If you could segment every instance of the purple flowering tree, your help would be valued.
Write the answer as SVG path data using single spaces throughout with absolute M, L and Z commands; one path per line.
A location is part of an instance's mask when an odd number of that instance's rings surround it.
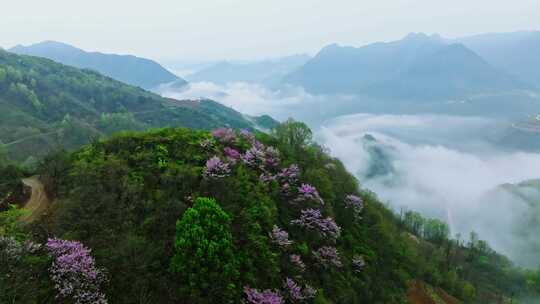
M 291 302 L 296 303 L 294 302 L 299 302 L 313 298 L 316 294 L 316 290 L 308 285 L 303 288 L 298 285 L 293 279 L 287 278 L 284 283 L 284 290 Z
M 276 180 L 276 176 L 270 173 L 262 173 L 259 178 L 261 182 L 265 183 L 269 183 Z
M 324 201 L 323 200 L 320 196 L 317 190 L 314 186 L 307 184 L 302 184 L 298 189 L 298 193 L 299 195 L 296 201 L 312 201 L 322 205 L 324 205 Z
M 265 152 L 265 165 L 267 169 L 275 169 L 279 166 L 280 162 L 280 155 L 279 150 L 273 147 L 268 147 L 264 150 Z
M 278 176 L 279 181 L 283 184 L 296 185 L 299 183 L 300 174 L 300 170 L 298 166 L 299 165 L 293 164 L 288 167 L 283 169 L 282 169 Z
M 341 234 L 341 229 L 332 218 L 328 217 L 324 218 L 323 217 L 320 210 L 314 209 L 306 209 L 301 211 L 300 219 L 292 220 L 291 224 L 300 226 L 308 230 L 314 231 L 318 232 L 321 236 L 329 238 L 332 240 L 336 240 Z
M 280 162 L 279 155 L 279 151 L 273 147 L 267 147 L 261 143 L 255 140 L 253 143 L 251 148 L 246 151 L 242 158 L 245 164 L 251 168 L 260 170 L 264 172 L 271 171 L 275 171 L 278 167 Z
M 249 149 L 248 149 L 242 157 L 243 162 L 249 167 L 253 168 L 254 169 L 265 170 L 266 158 L 265 150 L 255 146 L 253 146 Z
M 260 291 L 246 286 L 244 289 L 244 293 L 246 296 L 247 303 L 252 304 L 285 304 L 283 297 L 277 291 L 267 290 Z
M 46 245 L 46 247 L 55 260 L 50 268 L 50 276 L 55 285 L 59 298 L 71 298 L 77 304 L 106 304 L 107 302 L 105 295 L 100 288 L 106 283 L 107 279 L 103 270 L 97 268 L 94 260 L 90 253 L 90 249 L 86 248 L 82 243 L 75 241 L 70 241 L 58 239 L 49 239 Z
M 222 143 L 231 143 L 235 141 L 236 139 L 236 133 L 233 129 L 227 128 L 220 128 L 213 131 L 212 132 L 213 137 L 217 140 Z
M 289 234 L 284 230 L 275 225 L 274 225 L 272 230 L 269 236 L 270 236 L 271 241 L 275 244 L 283 248 L 285 248 L 293 244 L 293 243 L 289 238 Z
M 203 171 L 203 177 L 207 179 L 221 178 L 229 175 L 231 171 L 229 165 L 221 160 L 219 157 L 215 156 L 206 161 L 206 165 Z
M 354 195 L 350 194 L 352 195 L 347 195 L 345 199 L 345 207 L 352 210 L 354 214 L 357 218 L 360 218 L 360 214 L 362 211 L 364 207 L 364 203 L 362 199 L 358 196 Z
M 223 152 L 224 152 L 225 157 L 232 163 L 234 164 L 235 163 L 241 158 L 241 155 L 239 151 L 233 148 L 227 147 L 225 147 Z
M 313 254 L 316 260 L 324 267 L 330 267 L 334 266 L 339 268 L 342 267 L 342 263 L 338 252 L 336 248 L 334 247 L 328 246 L 324 246 L 313 252 Z
M 240 132 L 241 137 L 242 137 L 247 141 L 252 144 L 256 141 L 255 135 L 250 131 L 246 129 L 241 129 Z

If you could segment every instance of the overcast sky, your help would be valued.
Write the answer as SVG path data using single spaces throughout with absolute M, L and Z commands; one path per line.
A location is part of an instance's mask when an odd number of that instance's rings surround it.
M 224 59 L 254 59 L 298 53 L 316 53 L 322 46 L 332 43 L 356 46 L 377 41 L 386 41 L 400 38 L 410 32 L 438 33 L 449 38 L 477 33 L 540 29 L 540 0 L 332 0 L 120 0 L 1 0 L 0 27 L 0 46 L 7 48 L 17 44 L 29 44 L 45 40 L 55 40 L 73 44 L 84 49 L 144 56 L 163 61 L 190 61 Z

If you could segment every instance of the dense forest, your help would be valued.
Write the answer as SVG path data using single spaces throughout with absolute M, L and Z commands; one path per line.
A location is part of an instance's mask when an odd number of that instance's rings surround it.
M 143 130 L 171 126 L 210 129 L 226 126 L 251 129 L 257 127 L 256 121 L 263 121 L 265 128 L 272 127 L 276 122 L 267 117 L 250 119 L 235 111 L 211 100 L 185 101 L 166 99 L 136 87 L 127 85 L 92 71 L 65 66 L 47 59 L 15 54 L 0 50 L 0 150 L 6 150 L 12 159 L 19 162 L 36 163 L 34 157 L 41 156 L 60 146 L 70 149 L 79 147 L 95 138 L 123 130 Z
M 73 152 L 58 150 L 48 155 L 29 173 L 11 165 L 1 165 L 0 195 L 3 200 L 0 226 L 0 303 L 252 303 L 530 303 L 526 299 L 540 298 L 540 272 L 515 268 L 509 260 L 498 254 L 476 235 L 451 237 L 447 224 L 435 219 L 427 219 L 413 211 L 391 212 L 374 194 L 361 188 L 358 181 L 346 171 L 342 163 L 313 141 L 311 130 L 299 122 L 287 121 L 267 133 L 222 128 L 212 131 L 168 128 L 138 133 L 120 133 L 107 140 L 97 140 Z M 26 191 L 20 189 L 20 177 L 38 175 L 51 203 L 30 217 L 24 205 Z

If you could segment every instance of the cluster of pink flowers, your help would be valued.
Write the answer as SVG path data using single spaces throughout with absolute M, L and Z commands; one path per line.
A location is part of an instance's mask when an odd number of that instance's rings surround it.
M 351 194 L 352 195 L 347 195 L 345 199 L 345 204 L 346 208 L 352 209 L 355 215 L 355 216 L 359 217 L 359 215 L 362 211 L 364 207 L 363 199 L 359 197 Z
M 339 267 L 337 268 L 342 267 L 342 263 L 338 252 L 336 248 L 334 247 L 328 246 L 324 246 L 313 252 L 313 254 L 315 258 L 319 263 L 325 267 L 332 267 L 330 266 Z
M 323 218 L 320 210 L 316 209 L 306 209 L 301 211 L 300 219 L 292 220 L 291 224 L 297 225 L 304 228 L 309 230 L 316 231 L 323 237 L 327 237 L 334 240 L 338 238 L 341 233 L 341 229 L 331 217 Z
M 231 143 L 235 141 L 236 139 L 236 131 L 230 128 L 220 128 L 213 131 L 212 130 L 212 134 L 214 138 L 222 143 Z
M 271 233 L 270 234 L 270 238 L 274 244 L 275 244 L 281 247 L 287 247 L 293 244 L 293 243 L 289 238 L 289 234 L 284 230 L 279 228 L 278 226 L 274 225 Z
M 355 271 L 357 272 L 361 272 L 365 266 L 366 264 L 366 263 L 363 257 L 359 255 L 355 255 L 352 260 L 352 264 Z
M 284 304 L 284 300 L 282 296 L 277 291 L 267 290 L 260 291 L 247 286 L 243 288 L 245 293 L 247 302 L 251 304 Z
M 316 290 L 307 284 L 303 289 L 291 278 L 287 278 L 285 281 L 284 286 L 285 291 L 289 298 L 292 302 L 296 302 L 303 301 L 309 299 L 314 298 L 316 294 Z
M 55 284 L 59 297 L 64 298 L 72 298 L 76 304 L 107 304 L 105 294 L 101 292 L 101 287 L 107 280 L 104 272 L 96 267 L 94 259 L 90 256 L 90 250 L 79 242 L 56 239 L 49 239 L 46 245 L 49 252 L 54 258 L 53 264 L 50 269 L 51 279 Z
M 319 204 L 324 205 L 324 201 L 323 200 L 320 196 L 317 190 L 314 186 L 307 184 L 302 184 L 298 189 L 299 197 L 295 200 L 298 201 L 313 201 Z
M 301 271 L 305 271 L 306 267 L 305 263 L 302 260 L 300 255 L 295 254 L 291 254 L 290 257 L 290 259 L 291 263 Z
M 209 179 L 226 177 L 230 174 L 231 170 L 228 164 L 222 161 L 219 157 L 215 156 L 206 161 L 206 165 L 203 172 L 203 177 Z

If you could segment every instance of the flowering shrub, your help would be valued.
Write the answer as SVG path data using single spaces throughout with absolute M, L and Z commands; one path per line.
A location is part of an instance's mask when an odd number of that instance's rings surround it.
M 300 171 L 300 170 L 298 166 L 299 165 L 293 164 L 288 167 L 281 170 L 281 171 L 278 175 L 278 179 L 279 179 L 281 183 L 286 184 L 292 185 L 296 185 L 299 183 Z
M 306 209 L 301 211 L 301 215 L 299 219 L 293 220 L 292 219 L 291 224 L 297 225 L 306 229 L 310 230 L 317 231 L 321 236 L 330 238 L 334 240 L 338 238 L 341 232 L 341 228 L 337 225 L 333 219 L 329 217 L 323 218 L 320 210 L 314 209 Z
M 236 163 L 241 157 L 241 154 L 236 149 L 228 147 L 225 147 L 224 150 L 224 154 L 228 160 L 232 163 Z
M 305 271 L 306 267 L 306 266 L 302 260 L 300 256 L 301 255 L 292 254 L 291 253 L 290 258 L 291 263 L 301 271 Z
M 254 169 L 258 169 L 264 171 L 272 170 L 276 169 L 279 165 L 279 151 L 272 147 L 267 147 L 261 143 L 255 140 L 253 143 L 251 148 L 246 151 L 242 158 L 245 164 Z
M 242 129 L 241 131 L 240 129 L 240 135 L 250 143 L 254 143 L 256 139 L 255 140 L 255 135 L 253 133 L 246 129 Z
M 265 150 L 265 164 L 267 168 L 272 169 L 277 168 L 279 165 L 280 160 L 279 159 L 279 152 L 276 148 L 272 147 L 267 147 Z
M 271 241 L 281 247 L 286 247 L 290 246 L 293 242 L 289 240 L 289 236 L 287 232 L 284 230 L 279 228 L 278 226 L 274 225 L 271 234 L 270 232 L 270 237 Z
M 313 252 L 313 254 L 315 258 L 319 263 L 325 267 L 329 267 L 333 266 L 338 267 L 342 267 L 342 263 L 337 250 L 335 247 L 327 246 L 323 247 L 322 247 L 317 250 Z
M 320 196 L 317 190 L 314 186 L 307 184 L 302 184 L 298 189 L 299 196 L 296 201 L 314 201 L 321 204 L 321 205 L 325 205 L 323 200 Z
M 229 175 L 231 171 L 229 165 L 230 164 L 225 163 L 218 158 L 220 157 L 214 156 L 207 161 L 203 173 L 203 177 L 208 179 L 215 178 L 220 178 L 225 177 Z
M 284 304 L 284 301 L 281 295 L 276 291 L 266 290 L 260 291 L 256 289 L 250 288 L 247 286 L 243 288 L 246 296 L 247 302 L 251 304 Z
M 213 131 L 212 130 L 212 134 L 214 138 L 222 143 L 231 143 L 235 141 L 236 139 L 236 133 L 233 129 L 227 128 L 220 128 Z
M 54 258 L 53 264 L 50 268 L 51 279 L 54 283 L 59 297 L 66 298 L 70 297 L 78 304 L 102 304 L 107 303 L 105 294 L 100 291 L 102 286 L 106 281 L 106 277 L 103 271 L 97 268 L 88 248 L 84 247 L 80 242 L 55 239 L 49 239 L 46 245 L 47 249 Z
M 364 259 L 363 257 L 359 255 L 355 255 L 352 260 L 352 264 L 355 271 L 358 272 L 362 271 L 366 264 Z
M 364 207 L 364 205 L 363 200 L 359 197 L 355 195 L 347 195 L 345 199 L 345 204 L 346 208 L 352 209 L 355 215 L 355 216 L 359 217 L 359 215 L 362 211 Z
M 315 297 L 316 293 L 315 289 L 308 285 L 307 285 L 302 289 L 293 279 L 289 278 L 287 278 L 284 284 L 284 288 L 289 298 L 292 302 L 297 302 L 306 300 Z
M 253 146 L 249 149 L 248 149 L 242 157 L 243 162 L 248 166 L 254 169 L 259 169 L 264 170 L 266 162 L 266 157 L 264 149 L 262 149 L 259 147 Z
M 275 180 L 276 180 L 276 176 L 272 174 L 268 173 L 262 173 L 259 178 L 261 182 L 265 183 L 269 183 Z

